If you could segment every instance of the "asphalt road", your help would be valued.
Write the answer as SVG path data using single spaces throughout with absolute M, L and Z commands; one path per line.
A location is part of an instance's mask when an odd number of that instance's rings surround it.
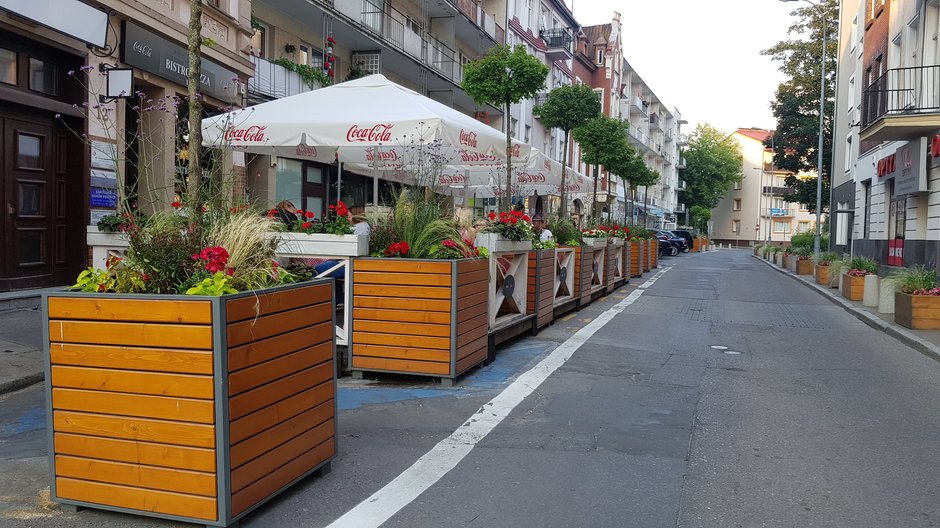
M 749 527 L 768 526 L 895 527 L 940 526 L 940 412 L 940 365 L 864 324 L 817 294 L 741 251 L 720 251 L 664 259 L 669 270 L 595 334 L 515 408 L 450 471 L 387 521 L 383 526 L 577 527 Z M 447 389 L 421 382 L 342 382 L 339 397 L 340 455 L 328 477 L 307 479 L 241 521 L 244 527 L 325 526 L 382 488 L 465 422 L 516 378 L 637 287 L 632 286 L 501 351 L 496 362 Z M 92 511 L 67 514 L 48 502 L 41 385 L 0 397 L 0 527 L 177 526 L 166 522 Z

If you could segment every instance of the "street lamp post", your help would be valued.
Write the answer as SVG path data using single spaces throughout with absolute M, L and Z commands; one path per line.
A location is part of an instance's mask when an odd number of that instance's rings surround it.
M 821 213 L 823 165 L 824 125 L 825 91 L 825 72 L 827 33 L 827 24 L 824 15 L 822 3 L 815 3 L 809 0 L 779 0 L 785 2 L 803 1 L 811 5 L 818 10 L 822 26 L 822 47 L 820 71 L 821 78 L 820 93 L 819 118 L 819 126 L 817 156 L 817 177 L 816 200 L 816 215 L 814 245 L 814 254 L 817 258 L 820 253 L 821 233 Z

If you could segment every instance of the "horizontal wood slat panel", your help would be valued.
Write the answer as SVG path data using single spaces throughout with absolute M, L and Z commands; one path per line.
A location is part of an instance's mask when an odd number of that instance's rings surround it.
M 354 295 L 359 296 L 393 297 L 427 299 L 451 299 L 451 291 L 450 287 L 408 286 L 380 285 L 367 285 L 356 283 L 354 285 Z
M 335 395 L 335 384 L 330 380 L 271 405 L 262 408 L 230 423 L 230 444 L 234 445 L 250 437 L 268 429 L 301 413 L 333 399 Z
M 176 349 L 167 349 L 121 346 L 111 346 L 63 343 L 50 343 L 51 364 L 56 364 L 136 370 L 199 374 L 213 374 L 213 352 Z
M 121 299 L 49 297 L 48 302 L 48 319 L 83 320 L 92 320 L 118 322 L 141 322 L 195 324 L 212 324 L 211 302 L 195 300 Z
M 402 360 L 383 358 L 362 357 L 357 355 L 352 357 L 352 368 L 370 371 L 380 371 L 403 372 L 431 375 L 448 376 L 450 372 L 450 366 L 449 362 L 438 362 L 422 361 Z
M 328 441 L 298 457 L 288 464 L 269 474 L 236 494 L 232 498 L 232 514 L 237 515 L 289 483 L 303 475 L 334 455 L 335 451 L 333 442 Z
M 212 326 L 148 323 L 130 323 L 94 321 L 49 320 L 49 337 L 51 342 L 157 347 L 212 350 Z
M 368 344 L 411 347 L 433 349 L 450 349 L 450 338 L 430 337 L 407 335 L 361 332 L 358 328 L 359 322 L 355 322 L 356 327 L 353 333 L 353 344 Z
M 272 314 L 323 303 L 331 303 L 332 288 L 329 283 L 321 283 L 292 289 L 288 289 L 226 300 L 226 318 L 229 323 L 262 317 Z
M 450 314 L 447 312 L 440 312 L 405 310 L 362 308 L 355 308 L 353 316 L 357 321 L 364 321 L 368 320 L 379 321 L 391 321 L 421 323 L 442 324 L 450 324 Z
M 128 487 L 68 478 L 56 478 L 56 494 L 61 498 L 139 510 L 216 521 L 218 516 L 216 499 L 176 493 Z
M 210 424 L 214 422 L 213 401 L 169 397 L 60 388 L 52 388 L 52 405 L 53 409 L 132 417 L 151 418 L 166 420 Z
M 299 351 L 311 345 L 331 341 L 335 330 L 331 322 L 326 322 L 309 326 L 265 339 L 257 340 L 247 344 L 228 348 L 228 370 L 232 372 L 268 361 L 284 354 Z
M 215 450 L 146 442 L 79 435 L 57 432 L 54 436 L 55 453 L 123 462 L 207 472 L 215 472 Z
M 215 474 L 116 462 L 61 455 L 56 455 L 55 460 L 57 476 L 128 486 L 140 487 L 210 497 L 215 497 L 217 493 Z
M 356 356 L 409 360 L 446 362 L 449 361 L 450 354 L 448 350 L 411 348 L 388 346 L 364 345 L 359 345 L 354 348 Z
M 484 294 L 483 301 L 475 304 L 464 303 L 463 301 L 460 301 L 457 316 L 457 322 L 461 323 L 467 320 L 488 312 L 488 303 L 487 303 Z
M 234 420 L 257 410 L 265 406 L 284 399 L 297 393 L 333 378 L 334 374 L 332 361 L 305 369 L 281 379 L 276 383 L 270 384 L 253 389 L 233 397 L 229 400 L 230 414 L 230 419 Z
M 489 270 L 489 265 L 488 259 L 480 258 L 478 259 L 461 260 L 457 262 L 458 270 L 458 276 L 474 271 L 483 270 Z
M 488 319 L 487 314 L 482 314 L 474 318 L 459 324 L 457 330 L 457 347 L 459 348 L 463 346 L 467 343 L 487 334 L 488 330 Z
M 485 282 L 489 280 L 489 269 L 480 269 L 461 273 L 458 276 L 458 286 L 462 286 L 467 284 L 479 282 Z
M 231 476 L 231 491 L 236 493 L 299 456 L 322 443 L 328 441 L 332 442 L 335 432 L 334 421 L 330 419 L 281 444 L 275 449 L 263 454 L 232 471 Z
M 242 466 L 251 460 L 281 444 L 333 418 L 334 401 L 331 399 L 267 429 L 236 444 L 232 445 L 230 453 L 230 463 L 233 470 Z
M 451 286 L 451 273 L 443 274 L 399 273 L 357 271 L 354 275 L 354 283 L 359 284 L 394 285 L 421 286 Z
M 227 325 L 228 346 L 230 348 L 254 341 L 270 337 L 324 322 L 332 323 L 334 314 L 332 304 L 323 303 L 273 314 Z
M 138 394 L 169 396 L 176 396 L 186 398 L 213 399 L 213 378 L 209 376 L 167 373 L 65 366 L 53 365 L 51 369 L 51 383 L 53 387 L 58 387 L 117 392 L 130 392 Z
M 457 288 L 457 293 L 456 295 L 458 300 L 462 300 L 462 299 L 473 295 L 482 293 L 486 295 L 489 285 L 489 280 L 485 281 L 470 283 L 462 285 Z
M 333 342 L 326 342 L 300 351 L 284 355 L 280 357 L 230 374 L 229 379 L 229 396 L 233 397 L 247 390 L 253 389 L 298 371 L 332 360 L 333 356 Z
M 449 312 L 451 308 L 451 302 L 450 298 L 444 299 L 425 299 L 417 298 L 411 299 L 407 298 L 368 296 L 356 294 L 353 299 L 353 307 L 360 308 L 393 309 L 430 311 L 439 312 Z
M 463 359 L 458 361 L 456 365 L 456 374 L 459 375 L 485 360 L 487 356 L 487 352 L 486 348 L 483 348 L 467 356 Z
M 460 348 L 457 353 L 457 357 L 458 361 L 463 359 L 469 355 L 474 353 L 482 349 L 486 349 L 488 345 L 486 333 L 483 336 L 469 342 Z
M 353 268 L 355 272 L 366 271 L 400 273 L 419 273 L 442 274 L 451 274 L 451 261 L 424 261 L 408 259 L 397 260 L 395 259 L 378 259 L 374 260 L 366 259 L 355 259 Z
M 362 332 L 381 333 L 438 337 L 450 337 L 450 325 L 415 323 L 392 322 L 361 320 L 355 321 L 355 332 Z
M 65 411 L 53 411 L 53 422 L 55 431 L 60 432 L 125 439 L 148 441 L 177 445 L 210 448 L 214 447 L 215 433 L 214 426 L 209 425 L 104 415 Z

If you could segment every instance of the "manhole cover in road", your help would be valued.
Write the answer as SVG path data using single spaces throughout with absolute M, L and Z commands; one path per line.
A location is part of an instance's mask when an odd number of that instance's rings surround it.
M 727 350 L 728 348 L 728 347 L 720 345 L 713 345 L 709 348 L 717 350 Z
M 741 353 L 741 352 L 730 350 L 724 350 L 723 352 L 724 354 L 733 355 L 740 355 Z

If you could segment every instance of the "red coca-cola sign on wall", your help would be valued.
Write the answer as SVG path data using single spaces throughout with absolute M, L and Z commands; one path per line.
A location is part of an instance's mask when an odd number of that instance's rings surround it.
M 223 137 L 224 141 L 239 142 L 261 142 L 265 141 L 265 136 L 264 132 L 267 127 L 262 125 L 254 125 L 244 128 L 240 128 L 233 126 L 229 126 L 226 130 Z
M 391 140 L 391 134 L 392 124 L 374 124 L 376 125 L 362 127 L 354 125 L 348 129 L 346 137 L 348 142 L 387 142 Z

